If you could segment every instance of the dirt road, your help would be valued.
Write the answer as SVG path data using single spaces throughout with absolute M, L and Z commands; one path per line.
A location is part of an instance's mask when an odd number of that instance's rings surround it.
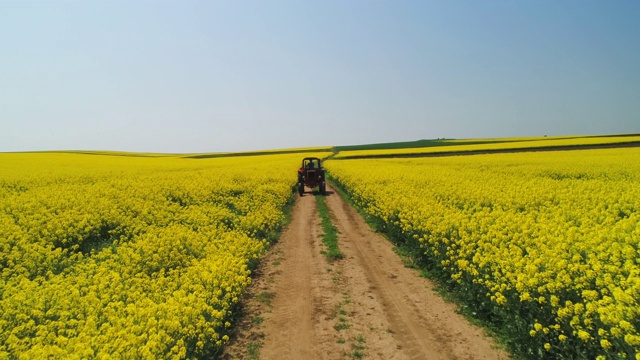
M 276 244 L 262 262 L 255 280 L 251 287 L 244 311 L 245 315 L 237 326 L 238 332 L 226 349 L 223 359 L 346 359 L 354 358 L 385 359 L 508 359 L 508 355 L 478 328 L 469 324 L 464 318 L 456 313 L 454 305 L 447 303 L 435 294 L 429 281 L 418 276 L 416 271 L 405 267 L 388 240 L 372 231 L 357 212 L 329 187 L 325 199 L 332 214 L 332 221 L 339 231 L 339 247 L 345 255 L 344 259 L 329 264 L 321 253 L 324 246 L 321 241 L 322 232 L 314 195 L 308 194 L 298 199 L 294 207 L 292 221 Z

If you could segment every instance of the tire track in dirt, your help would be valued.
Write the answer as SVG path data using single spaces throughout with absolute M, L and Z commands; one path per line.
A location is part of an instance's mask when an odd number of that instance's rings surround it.
M 294 210 L 294 218 L 291 224 L 290 231 L 286 232 L 282 239 L 284 250 L 284 258 L 281 263 L 281 276 L 275 287 L 276 296 L 273 302 L 273 310 L 266 324 L 266 345 L 263 351 L 263 355 L 280 354 L 282 358 L 291 358 L 295 355 L 305 358 L 312 358 L 316 356 L 313 342 L 316 336 L 314 326 L 315 319 L 314 308 L 318 302 L 313 284 L 317 273 L 316 269 L 305 267 L 314 262 L 314 258 L 321 255 L 315 253 L 313 243 L 318 231 L 316 222 L 312 216 L 315 209 L 309 202 L 298 202 Z
M 358 358 L 381 359 L 509 359 L 505 352 L 497 350 L 493 341 L 455 312 L 455 305 L 447 303 L 435 294 L 429 281 L 418 276 L 417 271 L 406 268 L 387 239 L 373 232 L 357 212 L 329 187 L 325 201 L 332 214 L 332 221 L 339 231 L 339 247 L 346 257 L 329 265 L 321 253 L 325 246 L 321 242 L 322 232 L 314 195 L 307 194 L 296 201 L 291 222 L 284 231 L 280 239 L 262 260 L 255 279 L 244 302 L 244 315 L 236 326 L 237 332 L 223 354 L 222 359 L 343 359 Z

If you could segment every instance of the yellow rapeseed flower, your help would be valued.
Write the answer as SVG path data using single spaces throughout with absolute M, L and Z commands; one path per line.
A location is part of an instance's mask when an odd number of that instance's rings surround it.
M 512 311 L 532 299 L 540 306 L 526 320 L 534 329 L 529 334 L 535 337 L 538 331 L 558 335 L 558 341 L 567 342 L 566 334 L 574 334 L 585 342 L 585 352 L 575 357 L 585 357 L 592 353 L 607 351 L 595 340 L 601 330 L 609 335 L 608 341 L 629 339 L 633 343 L 639 330 L 633 326 L 640 315 L 637 296 L 640 288 L 637 240 L 640 236 L 640 161 L 640 148 L 612 149 L 483 155 L 458 157 L 343 160 L 330 160 L 325 163 L 335 181 L 348 191 L 355 202 L 372 218 L 418 245 L 429 262 L 440 265 L 442 274 L 455 280 L 461 289 L 478 289 L 474 294 L 464 294 L 471 306 L 484 306 L 489 299 L 497 314 Z M 627 344 L 624 355 L 630 358 L 640 351 L 640 346 Z M 555 326 L 535 330 L 537 319 Z M 556 348 L 550 341 L 552 355 Z M 617 353 L 605 354 L 617 358 Z
M 0 154 L 0 261 L 3 265 L 0 280 L 3 296 L 0 306 L 0 358 L 186 358 L 188 349 L 191 357 L 198 358 L 215 351 L 227 341 L 235 304 L 250 281 L 248 264 L 265 252 L 270 237 L 277 233 L 285 218 L 283 208 L 290 201 L 300 159 L 305 156 L 325 154 L 276 154 L 265 156 L 190 159 L 179 156 L 149 156 L 141 154 L 104 154 L 56 153 Z

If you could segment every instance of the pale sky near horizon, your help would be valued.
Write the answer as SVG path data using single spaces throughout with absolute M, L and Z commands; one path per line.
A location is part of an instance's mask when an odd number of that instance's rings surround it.
M 498 1 L 112 1 L 0 1 L 0 152 L 44 150 L 111 150 L 177 153 L 251 150 L 332 145 L 346 145 L 426 139 L 586 134 L 640 133 L 640 1 L 556 1 L 546 0 Z

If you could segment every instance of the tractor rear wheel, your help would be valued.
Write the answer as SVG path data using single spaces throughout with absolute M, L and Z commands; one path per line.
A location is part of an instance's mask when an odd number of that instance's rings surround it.
M 325 182 L 322 182 L 319 187 L 319 190 L 322 195 L 326 195 L 326 186 Z
M 298 186 L 298 190 L 299 196 L 303 196 L 304 194 L 304 185 L 303 183 L 299 183 Z

